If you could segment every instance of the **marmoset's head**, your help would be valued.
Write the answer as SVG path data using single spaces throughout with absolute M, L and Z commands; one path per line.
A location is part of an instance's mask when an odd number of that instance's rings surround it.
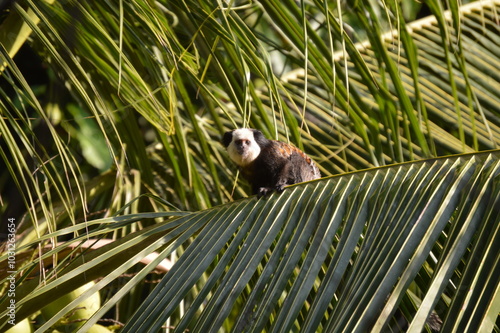
M 238 166 L 243 167 L 253 162 L 259 155 L 261 151 L 261 147 L 268 141 L 261 132 L 255 129 L 241 128 L 224 133 L 223 143 L 227 150 L 229 156 Z

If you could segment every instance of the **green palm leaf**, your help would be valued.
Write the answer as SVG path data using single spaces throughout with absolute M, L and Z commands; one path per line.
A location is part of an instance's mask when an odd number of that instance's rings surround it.
M 203 332 L 217 331 L 235 310 L 239 300 L 243 303 L 234 331 L 289 331 L 296 325 L 306 332 L 317 331 L 323 324 L 325 330 L 367 331 L 375 320 L 383 324 L 388 322 L 395 308 L 391 302 L 400 301 L 409 285 L 426 265 L 435 267 L 431 275 L 433 283 L 411 325 L 421 329 L 429 313 L 441 299 L 441 293 L 447 288 L 453 303 L 458 302 L 473 311 L 477 306 L 464 302 L 467 291 L 453 290 L 448 279 L 462 275 L 457 265 L 468 247 L 487 249 L 496 236 L 483 235 L 482 241 L 488 240 L 487 244 L 478 245 L 479 238 L 473 239 L 476 233 L 498 225 L 498 216 L 494 211 L 500 198 L 495 183 L 499 170 L 498 156 L 486 155 L 416 163 L 333 178 L 301 188 L 296 187 L 279 196 L 257 201 L 248 217 L 241 214 L 227 219 L 227 225 L 214 221 L 223 230 L 241 228 L 229 244 L 217 247 L 202 240 L 193 243 L 140 308 L 124 331 L 156 330 L 173 313 L 181 295 L 194 287 L 202 272 L 193 270 L 221 256 L 220 262 L 212 271 L 205 287 L 193 302 L 194 307 L 209 301 L 198 318 L 193 311 L 186 311 L 192 318 L 183 318 L 181 323 L 192 323 L 192 327 L 180 325 L 175 329 L 180 332 L 186 329 Z M 479 327 L 481 320 L 473 324 L 466 317 L 442 311 L 443 318 L 452 317 L 458 327 Z M 220 240 L 219 235 L 208 229 L 200 231 L 199 236 Z M 449 234 L 440 250 L 435 248 L 444 234 Z M 206 248 L 219 251 L 206 258 Z M 484 267 L 487 275 L 493 273 L 494 267 Z M 226 257 L 233 257 L 233 265 L 227 266 Z M 482 300 L 483 305 L 490 304 L 491 298 Z M 434 263 L 430 255 L 441 259 Z M 487 305 L 482 316 L 489 311 Z M 490 284 L 495 285 L 497 277 Z
M 401 306 L 409 307 L 408 293 L 417 292 L 422 305 L 406 310 L 411 329 L 421 330 L 433 308 L 442 319 L 444 327 L 476 330 L 483 326 L 492 329 L 498 310 L 496 251 L 498 241 L 500 152 L 494 152 L 403 164 L 330 178 L 291 188 L 280 194 L 257 200 L 250 198 L 201 212 L 186 215 L 130 235 L 103 250 L 83 255 L 85 265 L 78 259 L 50 283 L 25 295 L 19 304 L 31 310 L 41 307 L 40 298 L 72 288 L 96 276 L 104 277 L 93 289 L 68 305 L 68 309 L 115 279 L 152 250 L 163 248 L 159 260 L 184 245 L 183 254 L 125 326 L 125 331 L 157 331 L 170 316 L 177 331 L 211 332 L 224 327 L 239 331 L 332 331 L 340 329 L 363 332 L 372 329 L 376 331 L 394 323 L 394 313 Z M 141 215 L 97 221 L 108 226 L 88 236 L 95 237 L 104 232 L 144 218 L 163 216 L 159 214 Z M 153 262 L 141 270 L 103 309 L 108 309 L 158 263 Z M 459 286 L 477 285 L 480 279 L 484 284 L 470 290 Z M 95 317 L 81 328 L 82 333 L 96 321 Z M 179 318 L 180 307 L 184 307 L 184 315 Z M 55 317 L 47 325 L 53 324 L 59 317 Z M 127 253 L 137 253 L 131 258 Z

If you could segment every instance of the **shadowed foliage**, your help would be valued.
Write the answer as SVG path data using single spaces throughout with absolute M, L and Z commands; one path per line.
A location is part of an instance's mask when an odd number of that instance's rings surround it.
M 281 1 L 127 1 L 21 0 L 0 3 L 0 197 L 4 245 L 0 260 L 2 330 L 8 328 L 9 283 L 15 278 L 16 322 L 28 317 L 39 332 L 62 330 L 85 332 L 95 330 L 138 332 L 155 331 L 196 332 L 362 332 L 435 331 L 438 322 L 442 331 L 498 331 L 499 295 L 499 148 L 500 142 L 499 1 L 478 1 L 460 6 L 457 1 L 441 2 L 385 1 L 382 7 L 373 2 Z M 238 127 L 259 128 L 267 137 L 293 143 L 316 161 L 324 178 L 260 199 L 249 197 L 250 189 L 229 159 L 220 141 L 223 132 Z M 39 311 L 49 303 L 85 284 L 85 288 L 50 315 Z M 71 315 L 72 309 L 99 294 L 97 308 L 78 319 Z

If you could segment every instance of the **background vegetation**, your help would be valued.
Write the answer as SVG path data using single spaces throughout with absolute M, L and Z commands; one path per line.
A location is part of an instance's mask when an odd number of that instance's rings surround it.
M 0 3 L 0 120 L 2 233 L 8 234 L 7 220 L 16 221 L 16 320 L 31 319 L 38 330 L 89 330 L 157 331 L 161 328 L 204 332 L 219 331 L 394 331 L 431 329 L 425 318 L 438 316 L 446 329 L 496 331 L 499 308 L 499 153 L 495 151 L 500 143 L 499 1 L 459 2 L 334 1 L 122 1 L 22 0 Z M 263 200 L 247 198 L 249 187 L 239 179 L 219 140 L 226 130 L 247 126 L 261 129 L 268 137 L 291 142 L 314 158 L 326 178 Z M 84 285 L 88 288 L 67 299 L 54 312 L 41 309 L 51 301 Z M 0 256 L 3 291 L 8 290 L 8 254 Z M 93 310 L 76 317 L 70 310 L 85 300 L 94 302 Z M 4 330 L 9 296 L 2 292 L 0 311 Z M 468 153 L 459 157 L 432 158 Z

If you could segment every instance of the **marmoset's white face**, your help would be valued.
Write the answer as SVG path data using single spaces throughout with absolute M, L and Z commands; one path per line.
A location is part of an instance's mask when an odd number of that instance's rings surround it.
M 261 148 L 255 140 L 253 131 L 249 129 L 243 128 L 234 130 L 232 134 L 232 140 L 227 149 L 229 157 L 235 162 L 238 166 L 243 167 L 249 164 L 255 160 L 259 155 L 261 151 Z

